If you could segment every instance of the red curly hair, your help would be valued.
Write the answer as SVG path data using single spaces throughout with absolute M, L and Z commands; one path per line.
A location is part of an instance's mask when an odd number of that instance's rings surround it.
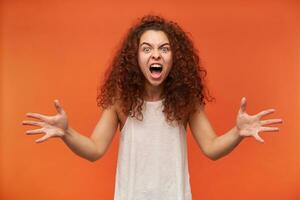
M 142 108 L 144 101 L 144 85 L 146 80 L 138 64 L 138 51 L 141 35 L 148 30 L 156 30 L 163 31 L 169 39 L 172 53 L 173 64 L 169 74 L 165 81 L 163 89 L 163 95 L 164 99 L 163 104 L 163 112 L 168 122 L 176 121 L 181 124 L 188 117 L 190 113 L 195 111 L 197 104 L 204 105 L 213 99 L 209 94 L 204 84 L 204 78 L 207 74 L 206 70 L 201 67 L 198 53 L 191 40 L 188 36 L 177 23 L 170 21 L 158 16 L 147 15 L 141 18 L 135 25 L 131 27 L 122 43 L 105 75 L 104 83 L 98 88 L 97 101 L 97 105 L 104 109 L 114 104 L 116 100 L 120 100 L 122 110 L 126 116 L 136 117 L 139 121 L 143 119 Z

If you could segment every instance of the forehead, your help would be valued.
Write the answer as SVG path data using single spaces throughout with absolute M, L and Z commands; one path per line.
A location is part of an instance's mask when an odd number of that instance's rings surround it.
M 152 44 L 157 44 L 169 42 L 168 38 L 165 32 L 158 30 L 148 30 L 144 32 L 141 36 L 140 40 L 140 44 L 144 42 L 146 42 Z

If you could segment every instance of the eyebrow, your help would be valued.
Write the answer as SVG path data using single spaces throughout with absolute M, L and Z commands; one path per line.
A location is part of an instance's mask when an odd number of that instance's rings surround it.
M 145 45 L 143 44 L 150 46 L 152 46 L 150 43 L 144 42 L 140 44 L 140 46 Z M 167 45 L 171 45 L 167 42 L 165 43 L 164 43 L 158 47 L 161 47 Z

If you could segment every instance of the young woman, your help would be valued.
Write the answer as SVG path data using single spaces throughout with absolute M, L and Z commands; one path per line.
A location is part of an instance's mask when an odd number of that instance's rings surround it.
M 41 121 L 23 121 L 23 125 L 30 125 L 42 127 L 39 129 L 26 131 L 27 134 L 45 134 L 35 142 L 43 142 L 52 137 L 60 137 L 73 152 L 82 157 L 91 161 L 96 161 L 104 155 L 111 143 L 118 125 L 121 131 L 115 187 L 115 200 L 144 200 L 148 199 L 163 200 L 188 200 L 192 199 L 190 187 L 186 145 L 186 132 L 188 124 L 193 135 L 200 148 L 207 157 L 213 160 L 219 159 L 231 152 L 245 137 L 253 137 L 260 142 L 264 142 L 258 132 L 278 131 L 278 127 L 266 127 L 266 125 L 281 123 L 282 119 L 259 120 L 264 116 L 274 112 L 274 109 L 266 110 L 252 116 L 246 114 L 246 99 L 242 97 L 240 109 L 237 115 L 236 124 L 231 130 L 220 136 L 216 135 L 207 118 L 204 109 L 205 102 L 212 100 L 205 89 L 203 80 L 207 72 L 200 65 L 199 58 L 191 40 L 183 30 L 175 23 L 156 16 L 145 16 L 129 30 L 106 75 L 106 79 L 99 91 L 97 102 L 103 109 L 101 117 L 90 137 L 83 136 L 69 126 L 67 115 L 58 101 L 54 102 L 58 113 L 54 116 L 48 116 L 35 113 L 27 113 L 28 117 L 36 118 Z

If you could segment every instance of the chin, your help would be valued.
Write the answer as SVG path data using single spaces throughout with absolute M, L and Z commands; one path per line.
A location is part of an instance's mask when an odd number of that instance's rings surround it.
M 161 86 L 163 84 L 164 80 L 159 80 L 161 81 L 149 81 L 150 85 L 155 86 Z
M 165 80 L 165 78 L 163 74 L 159 79 L 156 79 L 156 80 L 151 77 L 151 75 L 147 74 L 147 78 L 146 79 L 149 85 L 150 84 L 152 86 L 161 86 Z

